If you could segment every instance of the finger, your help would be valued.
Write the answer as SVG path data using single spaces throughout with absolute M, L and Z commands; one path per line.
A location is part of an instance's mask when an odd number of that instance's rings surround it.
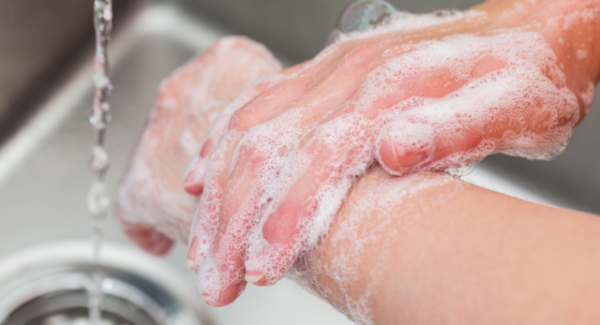
M 160 231 L 148 220 L 140 218 L 139 215 L 145 210 L 146 205 L 136 202 L 136 199 L 130 194 L 135 193 L 127 185 L 121 187 L 115 206 L 115 215 L 127 236 L 140 247 L 151 254 L 159 256 L 165 255 L 172 247 L 174 243 L 172 237 Z M 172 234 L 176 233 L 173 229 L 169 229 Z M 143 195 L 143 197 L 148 197 L 148 195 Z
M 208 251 L 214 237 L 214 231 L 217 223 L 224 190 L 227 184 L 229 173 L 229 166 L 235 150 L 244 132 L 254 126 L 268 120 L 280 109 L 299 96 L 306 88 L 311 80 L 307 74 L 291 78 L 287 78 L 265 90 L 233 114 L 228 123 L 226 128 L 209 158 L 205 173 L 203 193 L 194 221 L 191 234 L 192 238 L 191 242 L 196 238 L 195 245 L 190 246 L 190 251 L 196 252 L 195 256 L 190 256 L 189 260 L 193 270 L 197 271 Z
M 241 93 L 229 104 L 222 110 L 214 123 L 200 148 L 188 166 L 184 179 L 184 188 L 189 194 L 196 195 L 200 195 L 204 187 L 204 177 L 208 162 L 208 157 L 212 152 L 227 126 L 233 114 L 239 109 L 245 105 L 268 87 L 282 81 L 283 78 L 297 72 L 305 66 L 308 62 L 304 62 L 293 66 L 284 70 L 280 73 L 271 75 L 261 78 Z
M 245 195 L 238 200 L 222 205 L 219 221 L 209 254 L 203 262 L 199 274 L 203 297 L 210 305 L 223 305 L 231 303 L 238 296 L 233 294 L 233 288 L 243 288 L 245 284 L 244 276 L 245 272 L 243 257 L 245 242 L 239 239 L 246 237 L 248 230 L 252 228 L 252 220 L 245 217 L 236 216 L 235 211 L 251 213 L 256 209 L 260 209 L 260 205 L 255 200 L 257 196 Z M 243 177 L 237 178 L 237 183 L 228 182 L 226 192 L 234 188 L 237 193 L 251 194 L 253 189 L 257 185 L 247 181 L 256 170 L 252 168 L 248 170 L 237 170 L 233 173 L 239 173 Z M 239 222 L 249 219 L 250 223 Z
M 377 160 L 392 174 L 399 175 L 424 170 L 444 170 L 451 167 L 474 163 L 493 153 L 501 152 L 533 158 L 542 158 L 559 153 L 570 136 L 572 127 L 577 119 L 576 98 L 562 89 L 540 71 L 537 72 L 535 84 L 523 78 L 524 73 L 533 74 L 521 67 L 510 67 L 502 70 L 502 75 L 488 75 L 475 83 L 466 85 L 451 97 L 434 101 L 422 107 L 402 114 L 384 128 L 380 134 L 377 143 Z
M 173 240 L 150 226 L 137 224 L 122 223 L 123 228 L 128 237 L 143 249 L 152 254 L 158 256 L 166 255 L 170 251 L 174 244 Z
M 259 79 L 255 83 L 245 90 L 223 109 L 215 121 L 199 150 L 194 156 L 188 166 L 184 180 L 184 188 L 189 194 L 196 195 L 200 195 L 204 187 L 204 177 L 208 163 L 208 157 L 212 152 L 227 126 L 233 114 L 238 110 L 249 102 L 269 86 L 280 81 L 285 74 L 276 74 Z
M 381 165 L 391 174 L 400 175 L 417 171 L 434 162 L 456 153 L 466 153 L 480 144 L 482 140 L 482 130 L 479 124 L 450 118 L 446 125 L 433 124 L 418 118 L 427 113 L 432 109 L 420 107 L 424 112 L 418 112 L 401 117 L 388 124 L 381 133 L 377 147 L 377 158 Z M 442 170 L 450 167 L 437 165 Z M 471 162 L 465 160 L 465 164 Z
M 243 291 L 245 289 L 246 283 L 243 279 L 240 281 L 235 281 L 231 284 L 224 286 L 223 281 L 222 274 L 216 265 L 212 256 L 208 256 L 202 266 L 199 272 L 198 283 L 198 288 L 205 302 L 210 305 L 216 307 L 222 307 L 231 304 Z

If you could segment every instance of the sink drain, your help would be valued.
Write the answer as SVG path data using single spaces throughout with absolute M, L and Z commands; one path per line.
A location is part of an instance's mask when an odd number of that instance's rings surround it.
M 92 273 L 98 271 L 91 262 L 90 254 L 91 250 L 90 243 L 86 241 L 67 241 L 30 248 L 14 254 L 0 261 L 0 325 L 87 325 L 88 304 L 88 294 L 86 289 L 92 280 Z M 205 314 L 197 303 L 201 299 L 192 291 L 194 286 L 184 280 L 184 276 L 161 261 L 130 247 L 107 243 L 103 248 L 101 270 L 104 275 L 101 286 L 104 296 L 102 325 L 208 325 Z

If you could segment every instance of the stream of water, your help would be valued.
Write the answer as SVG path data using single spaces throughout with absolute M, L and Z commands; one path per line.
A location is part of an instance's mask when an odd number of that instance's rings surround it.
M 93 248 L 92 259 L 95 264 L 99 266 L 101 245 L 104 231 L 104 225 L 109 209 L 110 201 L 106 193 L 106 176 L 109 165 L 109 157 L 105 147 L 105 139 L 108 123 L 110 119 L 110 107 L 109 100 L 112 87 L 109 76 L 108 47 L 111 35 L 113 14 L 111 0 L 94 0 L 94 21 L 96 40 L 96 47 L 93 65 L 93 83 L 94 89 L 92 113 L 89 120 L 93 130 L 93 143 L 90 167 L 93 177 L 92 184 L 87 197 L 87 206 L 91 216 L 92 230 L 92 244 Z M 101 286 L 104 276 L 99 268 L 91 276 L 88 291 L 89 322 L 94 325 L 100 324 L 103 296 Z

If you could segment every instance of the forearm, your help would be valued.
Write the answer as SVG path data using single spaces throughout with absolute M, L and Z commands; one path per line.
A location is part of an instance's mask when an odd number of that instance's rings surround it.
M 410 176 L 414 179 L 391 178 L 374 169 L 354 187 L 327 238 L 315 252 L 300 261 L 296 275 L 339 309 L 356 318 L 366 314 L 377 324 L 595 324 L 600 323 L 600 314 L 595 302 L 600 301 L 600 237 L 600 220 L 591 215 L 542 206 L 512 198 L 440 176 Z M 394 207 L 384 206 L 385 199 L 366 206 L 363 199 L 382 189 L 396 191 L 399 197 Z M 427 177 L 441 184 L 427 187 L 408 196 L 403 195 L 422 177 Z

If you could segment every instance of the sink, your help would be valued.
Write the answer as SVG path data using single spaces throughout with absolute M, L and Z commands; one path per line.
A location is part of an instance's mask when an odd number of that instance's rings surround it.
M 91 145 L 91 130 L 88 120 L 92 100 L 91 67 L 91 42 L 82 41 L 61 44 L 74 53 L 45 63 L 52 66 L 61 61 L 59 68 L 30 70 L 28 79 L 19 83 L 30 88 L 18 92 L 24 94 L 31 93 L 32 101 L 0 102 L 0 125 L 13 125 L 14 131 L 0 133 L 0 239 L 0 263 L 18 250 L 44 246 L 57 241 L 87 239 L 91 233 L 85 199 L 91 180 L 87 167 Z M 132 147 L 143 128 L 160 80 L 221 36 L 232 33 L 243 33 L 266 42 L 286 65 L 308 58 L 316 52 L 326 38 L 326 30 L 346 1 L 239 0 L 241 8 L 228 17 L 223 7 L 228 1 L 179 1 L 115 1 L 122 8 L 110 52 L 114 90 L 111 102 L 113 109 L 106 147 L 112 158 L 108 177 L 109 193 L 113 198 Z M 596 96 L 595 105 L 575 132 L 572 144 L 563 155 L 550 162 L 531 161 L 499 155 L 488 157 L 465 180 L 472 183 L 511 195 L 546 204 L 571 208 L 600 214 L 600 143 L 595 139 L 600 139 L 600 99 Z M 226 308 L 206 308 L 197 294 L 191 299 L 207 324 L 316 324 L 339 325 L 352 323 L 326 303 L 311 295 L 290 281 L 284 280 L 272 287 L 260 288 L 249 286 L 237 302 Z M 153 259 L 173 269 L 172 273 L 192 289 L 196 286 L 195 275 L 185 268 L 186 247 L 179 245 L 165 259 Z M 450 6 L 466 8 L 477 1 L 404 1 L 393 1 L 396 7 L 421 11 Z M 111 216 L 107 224 L 106 237 L 110 247 L 121 245 L 138 255 L 143 253 L 128 241 Z M 295 14 L 306 22 L 313 17 L 316 24 L 298 22 L 283 35 L 272 27 L 286 21 L 277 13 L 280 3 L 287 3 L 287 16 Z M 276 18 L 265 18 L 254 28 L 248 27 L 259 11 L 251 5 L 266 7 Z M 69 37 L 76 39 L 86 37 L 84 30 Z M 44 74 L 41 84 L 31 81 Z M 16 123 L 8 117 L 23 116 Z M 19 109 L 27 110 L 27 114 L 15 114 Z M 0 87 L 6 82 L 0 74 Z M 248 16 L 239 14 L 246 7 Z M 0 12 L 0 25 L 4 18 Z M 76 29 L 89 27 L 71 26 Z

